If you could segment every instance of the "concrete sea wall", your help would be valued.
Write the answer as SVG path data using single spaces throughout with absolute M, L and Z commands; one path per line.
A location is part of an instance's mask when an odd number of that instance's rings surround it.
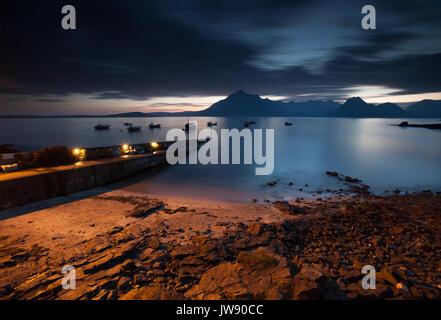
M 52 170 L 41 170 L 41 172 L 33 172 L 29 174 L 17 172 L 0 180 L 0 210 L 22 205 L 36 201 L 43 200 L 89 189 L 101 186 L 124 179 L 131 176 L 157 166 L 166 164 L 166 155 L 165 151 L 160 151 L 154 154 L 140 155 L 135 155 L 118 158 L 86 162 L 54 169 Z

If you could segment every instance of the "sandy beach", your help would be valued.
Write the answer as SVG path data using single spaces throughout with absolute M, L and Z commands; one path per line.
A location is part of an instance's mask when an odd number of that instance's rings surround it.
M 30 209 L 22 208 L 3 211 L 0 223 L 0 299 L 433 299 L 441 297 L 441 196 L 430 192 L 404 195 L 374 196 L 365 194 L 317 199 L 301 199 L 268 203 L 234 203 L 186 198 L 159 196 L 115 190 L 98 194 L 92 191 L 84 192 L 80 196 L 39 203 Z M 374 266 L 376 271 L 376 290 L 366 290 L 361 287 L 362 267 L 368 264 Z M 61 285 L 64 265 L 74 265 L 76 273 L 76 289 L 64 290 Z

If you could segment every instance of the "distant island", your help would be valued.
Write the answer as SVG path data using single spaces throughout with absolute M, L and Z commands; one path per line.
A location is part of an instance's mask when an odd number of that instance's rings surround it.
M 344 104 L 340 104 L 331 100 L 323 101 L 289 102 L 276 101 L 262 98 L 258 95 L 250 94 L 240 90 L 215 103 L 205 110 L 197 111 L 189 111 L 172 113 L 170 112 L 155 112 L 149 113 L 137 112 L 133 112 L 105 115 L 53 115 L 49 116 L 33 115 L 0 115 L 0 118 L 98 118 L 107 117 L 111 118 L 146 117 L 166 117 L 170 116 L 177 117 L 202 116 L 209 117 L 213 116 L 228 117 L 240 117 L 244 116 L 261 117 L 338 117 L 361 118 L 441 118 L 441 100 L 424 100 L 411 104 L 406 110 L 393 103 L 385 103 L 376 105 L 366 103 L 361 97 L 353 97 L 348 99 Z

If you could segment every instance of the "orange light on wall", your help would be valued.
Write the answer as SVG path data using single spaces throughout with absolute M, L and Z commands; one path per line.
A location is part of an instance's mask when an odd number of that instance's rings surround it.
M 154 148 L 158 148 L 159 146 L 160 145 L 156 142 L 151 142 L 150 145 Z
M 129 149 L 129 145 L 125 144 L 122 146 L 123 151 L 128 151 Z
M 79 148 L 75 148 L 74 150 L 73 148 L 73 153 L 75 156 L 79 156 L 80 154 L 80 149 Z

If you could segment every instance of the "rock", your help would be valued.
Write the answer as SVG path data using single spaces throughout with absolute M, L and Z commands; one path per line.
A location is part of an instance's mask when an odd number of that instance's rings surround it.
M 342 266 L 339 271 L 340 276 L 346 281 L 350 283 L 357 283 L 360 279 L 361 281 L 362 276 L 361 272 L 353 267 L 346 266 Z
M 396 286 L 399 281 L 397 278 L 396 274 L 392 268 L 391 269 L 387 269 L 385 268 L 376 273 L 376 280 L 379 282 L 384 283 L 388 283 L 394 285 L 392 286 Z
M 401 283 L 397 283 L 396 286 L 397 289 L 407 291 L 405 292 L 409 292 L 409 289 L 405 284 Z
M 172 250 L 170 254 L 173 259 L 181 259 L 187 256 L 192 255 L 196 255 L 199 253 L 200 249 L 197 248 L 199 247 L 193 246 L 179 246 Z
M 153 262 L 152 268 L 155 269 L 160 269 L 164 267 L 164 264 L 162 262 L 158 261 L 154 263 Z
M 326 171 L 326 174 L 330 176 L 337 177 L 340 175 L 336 172 L 330 171 Z
M 226 299 L 231 298 L 234 296 L 242 295 L 246 295 L 246 291 L 243 287 L 237 269 L 234 264 L 227 262 L 210 269 L 202 275 L 200 283 L 189 290 L 184 294 L 186 298 L 194 299 L 199 298 L 204 298 L 210 295 L 216 294 L 221 296 Z
M 216 297 L 219 299 L 254 299 L 258 298 L 273 299 L 282 298 L 285 296 L 282 290 L 287 290 L 291 281 L 291 276 L 286 262 L 281 262 L 281 265 L 267 269 L 255 268 L 254 264 L 251 268 L 248 265 L 234 264 L 228 262 L 209 269 L 203 274 L 199 284 L 195 286 L 186 292 L 185 297 L 193 299 L 207 299 L 210 297 Z
M 9 267 L 15 266 L 18 262 L 11 258 L 7 258 L 9 259 L 6 259 L 2 261 L 0 261 L 0 269 L 1 269 Z
M 258 214 L 262 221 L 254 220 L 236 222 L 236 212 L 231 215 L 231 221 L 213 221 L 212 225 L 226 228 L 213 228 L 213 234 L 201 236 L 201 232 L 206 229 L 185 227 L 184 234 L 177 233 L 178 226 L 170 219 L 165 225 L 163 216 L 153 217 L 151 222 L 162 221 L 152 231 L 145 226 L 145 222 L 131 220 L 130 224 L 103 232 L 90 240 L 82 241 L 61 255 L 58 246 L 45 251 L 38 246 L 34 247 L 24 238 L 12 243 L 0 236 L 0 263 L 11 264 L 12 268 L 0 268 L 0 279 L 4 280 L 0 293 L 1 299 L 131 299 L 164 299 L 183 298 L 182 293 L 189 299 L 441 299 L 441 283 L 439 279 L 441 265 L 437 254 L 441 248 L 439 217 L 441 198 L 430 193 L 420 193 L 415 195 L 361 196 L 330 199 L 326 204 L 308 200 L 302 201 L 309 215 L 305 217 L 282 217 L 270 209 L 269 216 Z M 62 290 L 60 285 L 62 276 L 59 269 L 69 262 L 77 267 L 77 290 Z M 377 270 L 376 290 L 364 290 L 361 286 L 361 268 L 367 264 L 375 266 Z M 281 201 L 281 207 L 286 210 L 286 202 Z M 220 229 L 225 229 L 223 235 L 216 232 Z M 158 236 L 160 231 L 165 236 L 164 240 Z M 267 218 L 271 217 L 277 218 L 270 223 Z M 289 202 L 288 211 L 294 208 Z
M 275 287 L 273 287 L 269 289 L 269 290 L 266 294 L 265 300 L 281 300 L 285 299 L 285 297 L 283 293 L 277 288 Z
M 84 270 L 84 273 L 87 274 L 93 273 L 98 271 L 106 269 L 110 267 L 114 264 L 115 259 L 113 254 L 108 254 L 96 261 L 87 266 Z
M 256 252 L 258 251 L 250 252 L 243 251 L 239 253 L 237 258 L 237 262 L 245 268 L 261 270 L 268 270 L 274 268 L 279 263 L 276 259 L 262 252 Z
M 165 274 L 163 270 L 158 269 L 154 269 L 149 272 L 155 276 L 159 276 L 160 277 L 165 276 Z
M 252 235 L 255 236 L 259 235 L 262 231 L 263 229 L 261 225 L 262 224 L 254 223 L 248 227 L 247 232 L 248 232 Z
M 432 287 L 428 285 L 421 283 L 413 283 L 410 289 L 411 294 L 415 297 L 419 298 L 420 299 L 427 299 L 432 300 L 437 299 L 441 299 L 441 291 L 437 288 Z M 406 292 L 405 290 L 401 290 L 399 291 Z
M 131 280 L 129 277 L 125 277 L 125 276 L 120 278 L 117 284 L 117 288 L 119 291 L 123 291 L 129 288 L 130 288 L 130 284 Z
M 294 288 L 293 295 L 295 299 L 315 299 L 343 299 L 344 295 L 335 281 L 329 278 L 319 271 L 304 263 L 301 270 L 294 278 Z
M 377 297 L 379 299 L 386 299 L 393 298 L 394 294 L 392 289 L 388 286 L 380 283 L 376 283 L 376 288 L 372 290 L 369 289 L 368 291 L 372 291 Z
M 163 286 L 157 285 L 159 286 L 144 287 L 136 288 L 131 290 L 127 293 L 123 295 L 118 299 L 122 300 L 180 300 L 184 297 L 182 295 L 175 292 L 169 290 Z
M 134 275 L 134 284 L 139 285 L 141 285 L 148 282 L 148 279 L 146 275 L 142 273 L 138 273 Z
M 137 268 L 134 261 L 129 259 L 127 260 L 121 264 L 121 271 L 124 272 L 129 271 L 133 271 L 137 269 Z
M 8 295 L 12 293 L 13 292 L 13 288 L 12 290 L 11 286 L 7 285 L 5 286 L 0 288 L 0 298 Z
M 109 232 L 108 233 L 109 235 L 113 235 L 122 231 L 124 228 L 120 226 L 116 226 Z
M 362 181 L 360 179 L 354 178 L 349 177 L 351 176 L 346 176 L 345 179 L 346 182 L 353 183 L 361 183 Z
M 107 290 L 112 289 L 116 289 L 118 284 L 118 281 L 115 279 L 116 280 L 105 278 L 99 280 L 95 283 L 97 288 L 100 289 L 105 289 Z
M 374 300 L 378 299 L 376 292 L 377 294 L 381 293 L 374 290 L 367 290 L 363 289 L 359 283 L 352 283 L 348 285 L 347 285 L 344 292 L 347 292 L 346 297 L 352 300 L 358 299 L 356 300 Z
M 150 248 L 154 249 L 158 249 L 161 245 L 159 238 L 155 236 L 151 237 L 147 243 L 147 247 Z
M 145 217 L 164 208 L 165 204 L 161 201 L 159 201 L 155 199 L 144 199 L 142 203 L 140 203 L 132 210 L 127 213 L 126 216 L 140 218 Z
M 210 269 L 203 274 L 199 284 L 186 292 L 185 297 L 193 299 L 208 299 L 208 297 L 215 297 L 222 299 L 280 299 L 285 297 L 285 291 L 288 292 L 291 282 L 291 276 L 286 261 L 281 261 L 278 266 L 267 269 L 255 268 L 254 265 L 250 268 L 241 264 L 223 263 Z
M 286 214 L 291 215 L 306 214 L 306 210 L 301 207 L 293 205 L 286 201 L 275 201 L 271 204 L 281 212 Z
M 107 290 L 101 290 L 98 294 L 91 299 L 92 300 L 106 300 L 109 294 L 109 291 Z

